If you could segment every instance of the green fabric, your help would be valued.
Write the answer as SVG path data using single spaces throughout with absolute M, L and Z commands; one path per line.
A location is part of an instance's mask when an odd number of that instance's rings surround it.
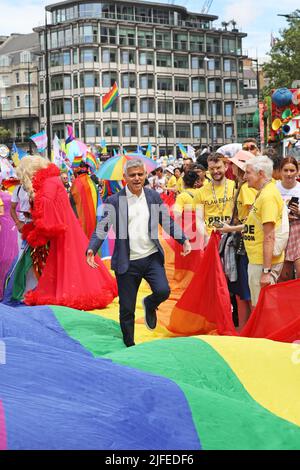
M 26 276 L 28 272 L 32 266 L 32 260 L 29 247 L 28 247 L 24 251 L 21 257 L 18 261 L 14 273 L 14 280 L 12 292 L 12 299 L 22 301 L 26 285 Z
M 122 339 L 122 335 L 120 329 L 119 324 L 113 320 L 107 319 L 103 317 L 86 312 L 59 306 L 51 306 L 52 311 L 54 312 L 57 319 L 66 332 L 73 338 L 77 340 L 96 357 L 101 356 L 114 351 L 126 349 Z

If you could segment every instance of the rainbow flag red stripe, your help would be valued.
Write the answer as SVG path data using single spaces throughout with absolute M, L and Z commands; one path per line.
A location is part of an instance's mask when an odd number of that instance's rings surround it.
M 94 154 L 90 152 L 87 152 L 86 155 L 86 164 L 90 167 L 92 171 L 96 171 L 98 168 L 98 163 L 96 158 Z
M 75 156 L 73 161 L 72 163 L 72 167 L 75 168 L 79 167 L 81 162 L 82 162 L 82 156 Z
M 103 111 L 105 111 L 111 107 L 112 106 L 119 95 L 119 89 L 117 84 L 116 81 L 110 91 L 106 94 L 104 95 L 102 99 Z

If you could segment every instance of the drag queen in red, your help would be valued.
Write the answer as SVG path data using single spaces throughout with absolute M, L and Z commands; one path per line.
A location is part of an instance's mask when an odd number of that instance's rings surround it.
M 96 260 L 100 267 L 96 270 L 92 269 L 87 265 L 85 254 L 88 244 L 88 240 L 72 210 L 67 193 L 59 177 L 60 172 L 57 166 L 38 156 L 23 158 L 18 171 L 23 185 L 29 193 L 32 200 L 32 223 L 26 225 L 23 230 L 23 237 L 32 248 L 36 248 L 34 265 L 42 265 L 42 269 L 35 269 L 36 272 L 40 271 L 37 287 L 25 295 L 24 302 L 29 305 L 61 305 L 83 310 L 89 310 L 106 307 L 117 295 L 116 282 L 100 259 Z M 43 255 L 39 257 L 39 247 L 47 247 L 47 256 L 42 248 Z

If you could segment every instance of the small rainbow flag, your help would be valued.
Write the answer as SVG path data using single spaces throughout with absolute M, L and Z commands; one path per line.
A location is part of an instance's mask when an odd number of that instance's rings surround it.
M 178 143 L 178 146 L 183 158 L 187 158 L 189 157 L 187 151 L 184 146 L 180 143 Z
M 113 86 L 109 92 L 102 97 L 102 98 L 103 111 L 105 111 L 111 107 L 113 107 L 112 106 L 119 95 L 119 89 L 117 83 L 115 82 Z
M 90 168 L 92 172 L 95 172 L 98 168 L 99 167 L 98 162 L 94 154 L 88 151 L 86 154 L 86 163 Z
M 78 168 L 80 165 L 82 161 L 82 156 L 75 156 L 73 161 L 72 163 L 72 167 L 74 168 Z

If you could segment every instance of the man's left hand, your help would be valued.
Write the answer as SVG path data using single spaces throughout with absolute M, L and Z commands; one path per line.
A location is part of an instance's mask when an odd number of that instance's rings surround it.
M 261 288 L 265 287 L 271 284 L 271 273 L 262 273 L 260 282 Z
M 185 240 L 184 244 L 183 245 L 183 250 L 181 254 L 182 256 L 186 256 L 191 253 L 191 246 L 189 240 Z

